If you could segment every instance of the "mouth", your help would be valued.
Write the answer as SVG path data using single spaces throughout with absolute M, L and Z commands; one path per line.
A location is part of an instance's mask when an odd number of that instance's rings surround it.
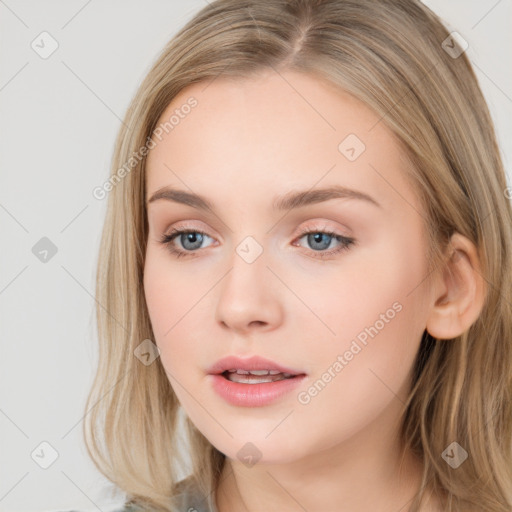
M 234 355 L 225 357 L 219 360 L 208 369 L 206 373 L 217 375 L 221 375 L 227 379 L 237 383 L 243 381 L 247 383 L 263 380 L 267 382 L 290 378 L 300 375 L 306 374 L 301 371 L 281 365 L 269 359 L 254 355 L 247 358 L 242 358 Z
M 306 373 L 300 370 L 286 367 L 271 360 L 254 355 L 248 358 L 243 358 L 235 356 L 228 356 L 221 359 L 214 364 L 207 370 L 213 390 L 229 404 L 238 407 L 262 407 L 276 402 L 281 399 L 285 399 L 291 392 L 303 383 L 306 378 Z

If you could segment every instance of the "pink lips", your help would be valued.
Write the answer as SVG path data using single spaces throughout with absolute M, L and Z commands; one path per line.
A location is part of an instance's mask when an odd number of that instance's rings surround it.
M 220 374 L 227 370 L 234 369 L 240 369 L 249 371 L 254 370 L 276 370 L 282 373 L 286 373 L 294 375 L 301 375 L 305 373 L 302 371 L 286 367 L 276 363 L 268 359 L 258 356 L 254 356 L 247 358 L 241 358 L 234 356 L 228 356 L 219 360 L 206 371 L 210 374 Z
M 259 407 L 267 405 L 277 400 L 297 387 L 306 377 L 305 372 L 280 365 L 270 360 L 257 356 L 243 359 L 234 356 L 230 356 L 217 361 L 208 371 L 213 389 L 225 400 L 232 405 L 244 407 Z M 239 369 L 248 371 L 261 370 L 273 370 L 293 375 L 293 377 L 271 382 L 253 384 L 234 382 L 227 379 L 223 373 L 231 369 Z

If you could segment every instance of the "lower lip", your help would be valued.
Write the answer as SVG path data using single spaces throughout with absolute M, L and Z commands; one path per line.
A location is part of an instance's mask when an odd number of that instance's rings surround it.
M 213 388 L 217 393 L 229 403 L 236 406 L 249 407 L 258 407 L 268 405 L 294 389 L 303 381 L 306 375 L 302 375 L 273 382 L 254 384 L 246 384 L 234 382 L 227 379 L 220 374 L 211 375 Z

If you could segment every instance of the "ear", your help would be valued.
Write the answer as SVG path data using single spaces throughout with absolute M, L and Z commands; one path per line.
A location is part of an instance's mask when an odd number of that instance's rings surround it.
M 467 331 L 477 319 L 483 307 L 486 291 L 485 281 L 481 273 L 481 266 L 476 248 L 471 241 L 459 233 L 454 233 L 451 238 L 448 248 L 447 260 L 434 279 L 434 299 L 427 322 L 426 329 L 431 336 L 438 339 L 452 339 Z

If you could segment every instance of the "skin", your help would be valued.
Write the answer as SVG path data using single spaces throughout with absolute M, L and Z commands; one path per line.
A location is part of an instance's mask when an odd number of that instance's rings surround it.
M 400 146 L 378 116 L 358 100 L 311 76 L 290 71 L 269 71 L 247 80 L 229 81 L 220 77 L 209 84 L 195 84 L 180 92 L 159 120 L 164 121 L 192 95 L 199 104 L 148 153 L 146 198 L 166 185 L 205 196 L 215 205 L 212 213 L 162 199 L 148 204 L 149 231 L 144 276 L 145 297 L 162 363 L 178 399 L 192 422 L 227 458 L 217 496 L 218 512 L 241 511 L 404 511 L 419 488 L 421 464 L 409 453 L 400 472 L 398 429 L 410 383 L 412 367 L 425 328 L 441 338 L 468 328 L 477 316 L 483 294 L 474 247 L 460 235 L 454 237 L 452 247 L 463 257 L 453 258 L 454 278 L 440 272 L 427 281 L 425 218 L 418 198 L 407 180 Z M 308 374 L 304 384 L 269 406 L 251 408 L 231 406 L 213 391 L 206 368 L 229 353 L 244 357 L 257 354 Z M 335 199 L 284 212 L 271 211 L 272 200 L 292 190 L 305 190 L 341 184 L 374 197 L 381 207 L 353 198 Z M 308 390 L 350 347 L 352 341 L 398 301 L 402 308 L 323 389 L 306 404 L 299 403 L 297 393 Z M 158 240 L 173 228 L 206 231 L 203 243 L 188 244 L 190 256 L 177 258 Z M 315 232 L 332 231 L 355 240 L 347 249 L 322 259 L 318 253 L 336 249 L 342 243 L 326 235 L 326 250 L 299 231 L 309 227 Z M 337 148 L 347 134 L 356 134 L 367 149 L 352 163 Z M 261 255 L 250 265 L 236 253 L 236 247 L 249 235 L 264 249 Z M 236 454 L 248 441 L 255 445 L 262 454 L 256 465 L 246 466 Z M 184 251 L 185 236 L 172 241 L 176 249 Z M 441 510 L 440 505 L 432 500 L 424 510 Z

